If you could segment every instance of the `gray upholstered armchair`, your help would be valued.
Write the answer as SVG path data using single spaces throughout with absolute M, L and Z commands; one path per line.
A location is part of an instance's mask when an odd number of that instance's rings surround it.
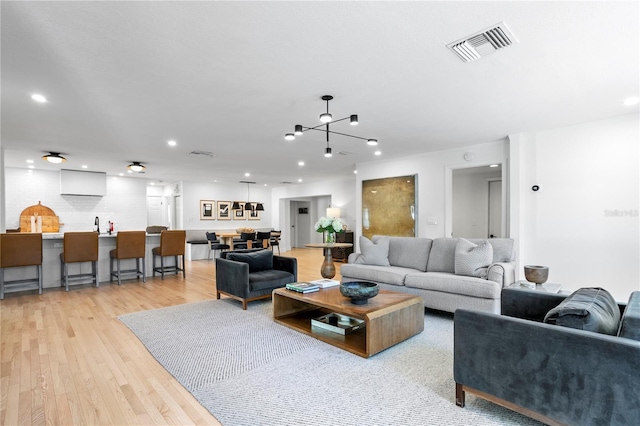
M 574 327 L 576 319 L 569 319 L 574 325 L 560 326 L 542 322 L 552 310 L 557 312 L 560 303 L 566 304 L 572 296 L 552 294 L 527 290 L 506 288 L 502 292 L 502 315 L 461 309 L 456 310 L 454 318 L 454 379 L 456 383 L 456 404 L 464 408 L 466 391 L 551 425 L 640 425 L 640 292 L 633 292 L 627 305 L 611 303 L 609 311 L 617 315 L 620 323 L 612 327 L 611 335 L 587 330 L 589 324 L 598 314 L 590 311 L 598 302 L 591 302 L 588 309 L 567 309 L 565 315 L 583 317 L 585 326 Z
M 284 286 L 289 283 L 297 281 L 297 259 L 275 255 L 269 250 L 260 249 L 256 250 L 242 250 L 225 252 L 221 253 L 221 258 L 216 258 L 216 298 L 219 300 L 221 293 L 242 302 L 243 309 L 247 310 L 247 302 L 260 299 L 270 298 L 273 290 Z

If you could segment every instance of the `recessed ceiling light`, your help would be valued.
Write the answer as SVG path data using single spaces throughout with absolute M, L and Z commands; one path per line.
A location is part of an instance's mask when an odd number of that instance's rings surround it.
M 630 97 L 624 100 L 623 104 L 626 106 L 633 106 L 639 103 L 640 99 L 638 97 L 634 96 L 635 97 Z
M 249 171 L 248 173 L 247 171 L 244 175 L 245 177 L 249 177 L 250 175 Z
M 500 166 L 497 164 L 492 164 L 488 166 L 491 168 L 496 168 Z
M 86 169 L 89 167 L 86 165 L 81 165 L 81 168 Z
M 131 173 L 130 174 L 134 172 L 131 170 L 127 170 L 127 173 Z
M 269 185 L 265 183 L 264 185 L 265 187 Z
M 124 173 L 120 173 L 117 175 L 121 176 L 124 176 Z
M 29 159 L 28 159 L 25 161 L 29 164 L 33 164 L 34 162 L 33 160 Z
M 377 156 L 381 155 L 381 151 L 376 151 L 373 153 Z
M 299 161 L 298 164 L 300 166 L 304 166 L 305 164 L 305 162 L 303 161 Z
M 33 169 L 36 167 L 33 165 L 29 165 L 28 167 L 29 169 Z
M 156 184 L 154 182 L 150 182 L 150 185 L 153 186 Z
M 47 102 L 47 100 L 43 95 L 39 94 L 32 94 L 31 96 L 32 100 L 37 101 L 35 102 L 43 103 Z
M 300 178 L 299 177 L 298 182 L 302 182 L 302 179 Z
M 353 173 L 356 174 L 357 174 L 357 170 L 354 170 Z
M 168 143 L 169 146 L 176 146 L 177 144 L 178 143 L 174 140 L 169 140 Z

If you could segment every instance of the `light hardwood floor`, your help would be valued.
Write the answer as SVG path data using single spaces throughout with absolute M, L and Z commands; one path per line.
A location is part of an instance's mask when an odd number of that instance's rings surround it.
M 1 329 L 0 362 L 0 425 L 30 425 L 49 424 L 58 425 L 87 424 L 140 425 L 163 424 L 221 424 L 155 360 L 131 332 L 116 317 L 122 314 L 205 300 L 215 299 L 215 263 L 204 260 L 187 262 L 186 279 L 172 275 L 147 279 L 147 283 L 129 279 L 121 285 L 104 283 L 98 288 L 83 285 L 73 286 L 68 293 L 60 289 L 46 289 L 41 296 L 35 291 L 6 294 L 0 305 Z M 323 258 L 321 249 L 295 249 L 282 255 L 298 258 L 298 281 L 318 279 Z M 336 279 L 340 279 L 340 263 L 336 263 Z

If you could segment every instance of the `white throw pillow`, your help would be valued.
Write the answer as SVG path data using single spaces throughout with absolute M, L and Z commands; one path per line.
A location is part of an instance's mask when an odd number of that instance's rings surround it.
M 456 244 L 455 255 L 455 275 L 480 277 L 485 279 L 487 275 L 487 268 L 491 265 L 493 257 L 493 248 L 489 242 L 485 241 L 477 245 L 461 237 Z
M 388 259 L 389 245 L 390 240 L 388 236 L 384 236 L 377 238 L 375 243 L 363 236 L 360 236 L 359 243 L 360 241 L 360 248 L 361 254 L 354 263 L 381 266 L 391 266 Z

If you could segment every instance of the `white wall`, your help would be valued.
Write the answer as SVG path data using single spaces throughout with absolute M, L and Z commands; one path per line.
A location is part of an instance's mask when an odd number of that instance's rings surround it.
M 183 216 L 183 228 L 189 230 L 199 229 L 216 230 L 234 230 L 240 227 L 250 227 L 256 229 L 271 229 L 273 215 L 277 215 L 277 206 L 273 206 L 271 202 L 271 188 L 256 184 L 250 185 L 249 202 L 263 202 L 265 211 L 261 212 L 261 220 L 200 220 L 200 200 L 229 201 L 247 201 L 247 184 L 212 183 L 190 182 L 185 181 L 181 184 Z
M 451 198 L 445 197 L 445 189 L 451 186 L 451 169 L 473 167 L 506 162 L 504 145 L 507 141 L 497 141 L 489 143 L 469 146 L 463 148 L 429 153 L 385 161 L 363 163 L 357 164 L 356 193 L 356 209 L 358 213 L 356 217 L 355 238 L 361 235 L 362 219 L 361 214 L 362 204 L 361 193 L 363 180 L 375 179 L 416 174 L 418 185 L 416 226 L 418 230 L 418 236 L 430 238 L 444 237 L 447 229 L 451 230 L 451 223 L 447 223 L 447 215 L 451 216 Z M 473 161 L 465 161 L 463 157 L 466 152 L 473 153 Z M 427 225 L 427 216 L 436 218 L 436 225 Z
M 6 227 L 12 229 L 19 227 L 20 214 L 26 208 L 39 202 L 53 210 L 60 219 L 60 232 L 93 230 L 95 217 L 99 216 L 101 232 L 106 232 L 108 220 L 114 222 L 116 230 L 141 230 L 146 228 L 146 181 L 142 179 L 107 176 L 107 193 L 104 197 L 60 195 L 60 173 L 56 171 L 30 170 L 18 168 L 5 168 L 6 186 L 5 184 L 6 197 L 5 201 Z
M 289 242 L 290 224 L 290 200 L 312 200 L 309 211 L 314 214 L 310 218 L 312 228 L 319 217 L 326 215 L 327 200 L 331 199 L 331 206 L 341 208 L 341 218 L 347 225 L 349 230 L 353 230 L 356 224 L 356 214 L 355 210 L 356 196 L 354 179 L 340 180 L 330 180 L 308 184 L 290 185 L 272 188 L 271 203 L 278 208 L 272 212 L 272 228 L 282 230 L 281 249 L 285 251 L 290 249 Z M 321 242 L 321 234 L 312 231 L 312 242 Z
M 570 291 L 587 286 L 600 286 L 610 291 L 617 300 L 626 301 L 630 292 L 640 289 L 640 232 L 638 212 L 640 184 L 638 114 L 630 115 L 542 132 L 511 135 L 512 234 L 518 245 L 520 267 L 517 272 L 523 277 L 522 264 L 542 264 L 550 267 L 549 282 L 561 283 L 564 290 Z M 540 186 L 540 191 L 535 192 L 530 189 L 534 184 Z

